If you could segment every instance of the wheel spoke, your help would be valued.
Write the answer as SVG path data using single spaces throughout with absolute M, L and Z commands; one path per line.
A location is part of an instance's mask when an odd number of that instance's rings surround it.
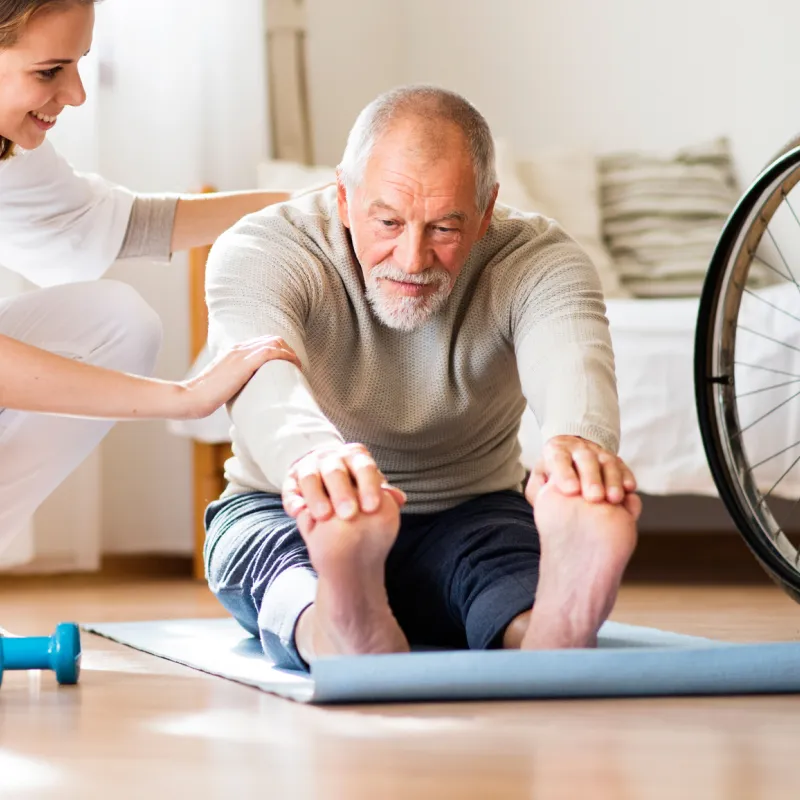
M 771 231 L 770 231 L 768 226 L 766 232 L 773 244 L 790 277 L 790 279 L 800 293 L 800 288 L 786 259 L 781 249 L 778 245 Z
M 765 260 L 758 256 L 753 252 L 749 250 L 749 255 L 753 261 L 757 261 L 762 264 L 788 282 L 793 283 L 797 286 L 796 282 L 791 275 L 789 277 L 784 273 Z
M 785 448 L 766 458 L 754 465 L 749 467 L 747 471 L 751 473 L 756 469 L 781 455 L 787 452 L 800 445 L 800 440 Z
M 798 463 L 800 463 L 800 456 L 798 456 L 792 463 L 789 467 L 778 479 L 763 497 L 762 496 L 761 505 L 769 498 L 772 493 Z
M 742 398 L 751 396 L 798 383 L 799 379 L 794 379 L 794 380 L 772 385 L 736 395 L 736 399 L 738 400 Z
M 796 378 L 800 378 L 800 375 L 772 368 L 751 364 L 744 362 L 735 361 L 734 366 L 741 366 L 787 376 Z
M 789 349 L 800 352 L 800 348 L 794 346 L 775 338 L 751 329 L 742 325 L 737 324 L 737 330 L 741 330 L 752 334 L 773 342 Z
M 784 406 L 794 399 L 800 396 L 800 391 L 791 396 L 757 419 L 745 427 L 733 433 L 731 438 L 740 437 L 746 432 Z
M 780 275 L 783 279 L 789 283 L 795 283 L 789 275 L 786 275 L 778 269 L 755 253 L 751 251 L 749 251 L 752 259 L 760 264 L 763 264 L 767 269 L 771 269 L 776 275 Z
M 791 213 L 799 227 L 800 227 L 800 220 L 793 207 L 789 199 L 788 195 L 784 195 L 784 201 L 787 205 Z
M 742 287 L 744 292 L 750 295 L 761 302 L 767 305 L 785 315 L 798 322 L 800 322 L 800 317 L 782 309 L 773 303 L 767 300 L 757 293 L 751 290 L 746 287 Z

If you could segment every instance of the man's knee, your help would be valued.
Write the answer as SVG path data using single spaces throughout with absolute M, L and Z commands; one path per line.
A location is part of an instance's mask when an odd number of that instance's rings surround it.
M 101 331 L 96 344 L 89 359 L 92 363 L 123 371 L 146 375 L 152 374 L 163 339 L 162 323 L 158 315 L 130 285 L 116 281 L 99 281 L 92 288 L 96 303 L 95 307 L 102 310 L 102 317 L 98 321 Z

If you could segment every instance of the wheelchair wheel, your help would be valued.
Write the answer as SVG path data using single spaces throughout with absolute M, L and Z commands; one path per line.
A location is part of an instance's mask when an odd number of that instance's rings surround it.
M 742 197 L 729 218 L 716 246 L 701 296 L 695 343 L 695 390 L 699 424 L 710 469 L 723 502 L 746 543 L 768 574 L 791 596 L 800 603 L 800 185 L 800 138 L 791 141 L 767 166 Z

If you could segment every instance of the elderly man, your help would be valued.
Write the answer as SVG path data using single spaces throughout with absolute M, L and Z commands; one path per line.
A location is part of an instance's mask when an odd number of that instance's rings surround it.
M 461 96 L 431 87 L 405 87 L 383 95 L 362 111 L 351 132 L 335 186 L 250 216 L 221 237 L 211 253 L 207 281 L 211 345 L 216 350 L 267 333 L 285 338 L 303 365 L 273 361 L 262 367 L 230 406 L 235 456 L 227 464 L 228 489 L 207 511 L 206 563 L 210 586 L 223 604 L 281 666 L 300 668 L 325 655 L 401 652 L 416 644 L 476 648 L 589 648 L 612 607 L 635 541 L 640 507 L 632 474 L 616 455 L 619 426 L 613 359 L 599 280 L 587 257 L 553 220 L 498 206 L 492 137 L 485 119 Z M 546 443 L 542 460 L 524 488 L 517 429 L 527 400 L 540 422 Z

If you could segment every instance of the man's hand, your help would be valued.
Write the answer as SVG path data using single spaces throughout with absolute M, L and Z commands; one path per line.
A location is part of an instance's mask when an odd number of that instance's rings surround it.
M 400 507 L 407 501 L 403 491 L 389 485 L 368 450 L 362 444 L 347 444 L 336 447 L 315 450 L 300 459 L 293 465 L 283 486 L 282 495 L 284 508 L 291 517 L 298 519 L 302 514 L 315 522 L 325 521 L 335 515 L 344 520 L 352 520 L 360 513 L 374 514 L 381 508 L 384 492 L 388 492 Z
M 584 439 L 573 436 L 555 436 L 545 444 L 540 458 L 532 472 L 524 495 L 533 506 L 540 489 L 546 484 L 552 482 L 563 495 L 572 496 L 580 494 L 589 502 L 608 502 L 614 504 L 623 503 L 628 495 L 636 491 L 636 481 L 631 471 L 619 457 Z

